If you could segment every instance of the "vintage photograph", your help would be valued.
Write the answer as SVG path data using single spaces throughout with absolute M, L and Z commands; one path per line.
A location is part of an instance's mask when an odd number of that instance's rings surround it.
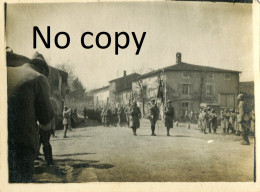
M 255 143 L 255 112 L 253 46 L 253 3 L 176 2 L 166 1 L 164 2 L 108 2 L 62 3 L 6 3 L 5 8 L 5 27 L 8 107 L 8 183 L 77 183 L 100 182 L 256 182 Z

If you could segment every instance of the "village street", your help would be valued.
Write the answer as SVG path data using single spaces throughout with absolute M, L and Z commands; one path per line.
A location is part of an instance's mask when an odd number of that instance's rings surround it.
M 44 162 L 36 161 L 34 177 L 40 182 L 145 182 L 152 181 L 165 182 L 170 181 L 175 182 L 202 181 L 253 181 L 254 153 L 254 144 L 253 137 L 250 137 L 251 146 L 245 146 L 241 145 L 241 137 L 233 135 L 223 135 L 220 127 L 217 134 L 202 134 L 195 124 L 191 125 L 191 129 L 187 129 L 187 125 L 181 124 L 173 129 L 171 129 L 171 137 L 166 137 L 166 131 L 161 120 L 156 127 L 157 136 L 152 138 L 148 120 L 141 120 L 141 127 L 137 132 L 137 136 L 133 136 L 132 130 L 126 127 L 103 127 L 91 121 L 87 121 L 83 127 L 74 129 L 68 132 L 69 138 L 63 139 L 63 134 L 62 130 L 56 131 L 57 138 L 51 138 L 51 142 L 55 166 L 48 167 L 44 165 Z

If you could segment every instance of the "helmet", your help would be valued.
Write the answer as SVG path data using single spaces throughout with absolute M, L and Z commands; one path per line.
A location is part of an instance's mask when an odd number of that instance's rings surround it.
M 238 100 L 243 100 L 244 99 L 244 95 L 243 94 L 239 94 L 237 97 Z

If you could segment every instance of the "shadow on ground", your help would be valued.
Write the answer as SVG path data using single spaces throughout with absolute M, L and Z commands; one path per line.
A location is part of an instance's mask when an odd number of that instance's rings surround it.
M 64 159 L 59 159 L 54 161 L 55 165 L 53 166 L 48 166 L 43 162 L 41 163 L 37 166 L 35 168 L 34 176 L 36 180 L 35 183 L 76 183 L 79 175 L 82 176 L 82 174 L 86 175 L 90 174 L 95 175 L 95 173 L 92 169 L 109 169 L 114 167 L 114 165 L 108 164 L 99 163 L 99 161 L 95 160 L 76 160 L 68 158 Z M 68 154 L 68 156 L 73 155 L 78 155 L 76 154 Z M 83 154 L 78 154 L 81 155 L 85 155 Z M 42 177 L 44 174 L 44 178 Z M 85 153 L 88 154 L 90 153 Z

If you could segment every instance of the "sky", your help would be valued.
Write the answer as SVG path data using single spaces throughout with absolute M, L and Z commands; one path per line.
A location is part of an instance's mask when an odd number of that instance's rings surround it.
M 12 48 L 14 52 L 31 58 L 35 51 L 40 52 L 45 58 L 48 64 L 54 67 L 65 63 L 71 66 L 87 90 L 108 85 L 108 81 L 122 76 L 125 69 L 128 74 L 135 72 L 142 74 L 153 70 L 176 64 L 176 52 L 182 52 L 182 61 L 193 64 L 242 71 L 240 81 L 254 81 L 253 62 L 253 41 L 252 4 L 213 3 L 207 2 L 127 2 L 115 3 L 93 2 L 91 3 L 29 4 L 7 4 L 6 33 L 6 45 Z M 48 50 L 38 38 L 37 40 L 37 48 L 33 49 L 33 26 L 38 26 L 44 37 L 47 38 L 47 25 L 51 28 L 51 46 Z M 126 49 L 119 50 L 119 54 L 115 56 L 115 33 L 123 31 L 129 34 L 130 42 Z M 70 45 L 65 49 L 60 49 L 55 46 L 54 40 L 56 33 L 66 31 L 70 36 Z M 95 39 L 97 34 L 104 31 L 111 35 L 111 45 L 106 49 L 100 49 L 96 46 Z M 139 55 L 135 55 L 136 47 L 131 32 L 135 32 L 139 42 L 143 32 L 147 32 Z M 86 44 L 93 44 L 93 49 L 84 49 L 81 44 L 81 35 L 87 31 L 92 32 L 94 37 L 88 36 L 85 40 Z M 106 39 L 103 35 L 100 39 L 100 44 L 106 45 Z M 60 36 L 59 41 L 61 45 L 65 45 L 64 36 Z M 123 36 L 119 42 L 124 43 Z

